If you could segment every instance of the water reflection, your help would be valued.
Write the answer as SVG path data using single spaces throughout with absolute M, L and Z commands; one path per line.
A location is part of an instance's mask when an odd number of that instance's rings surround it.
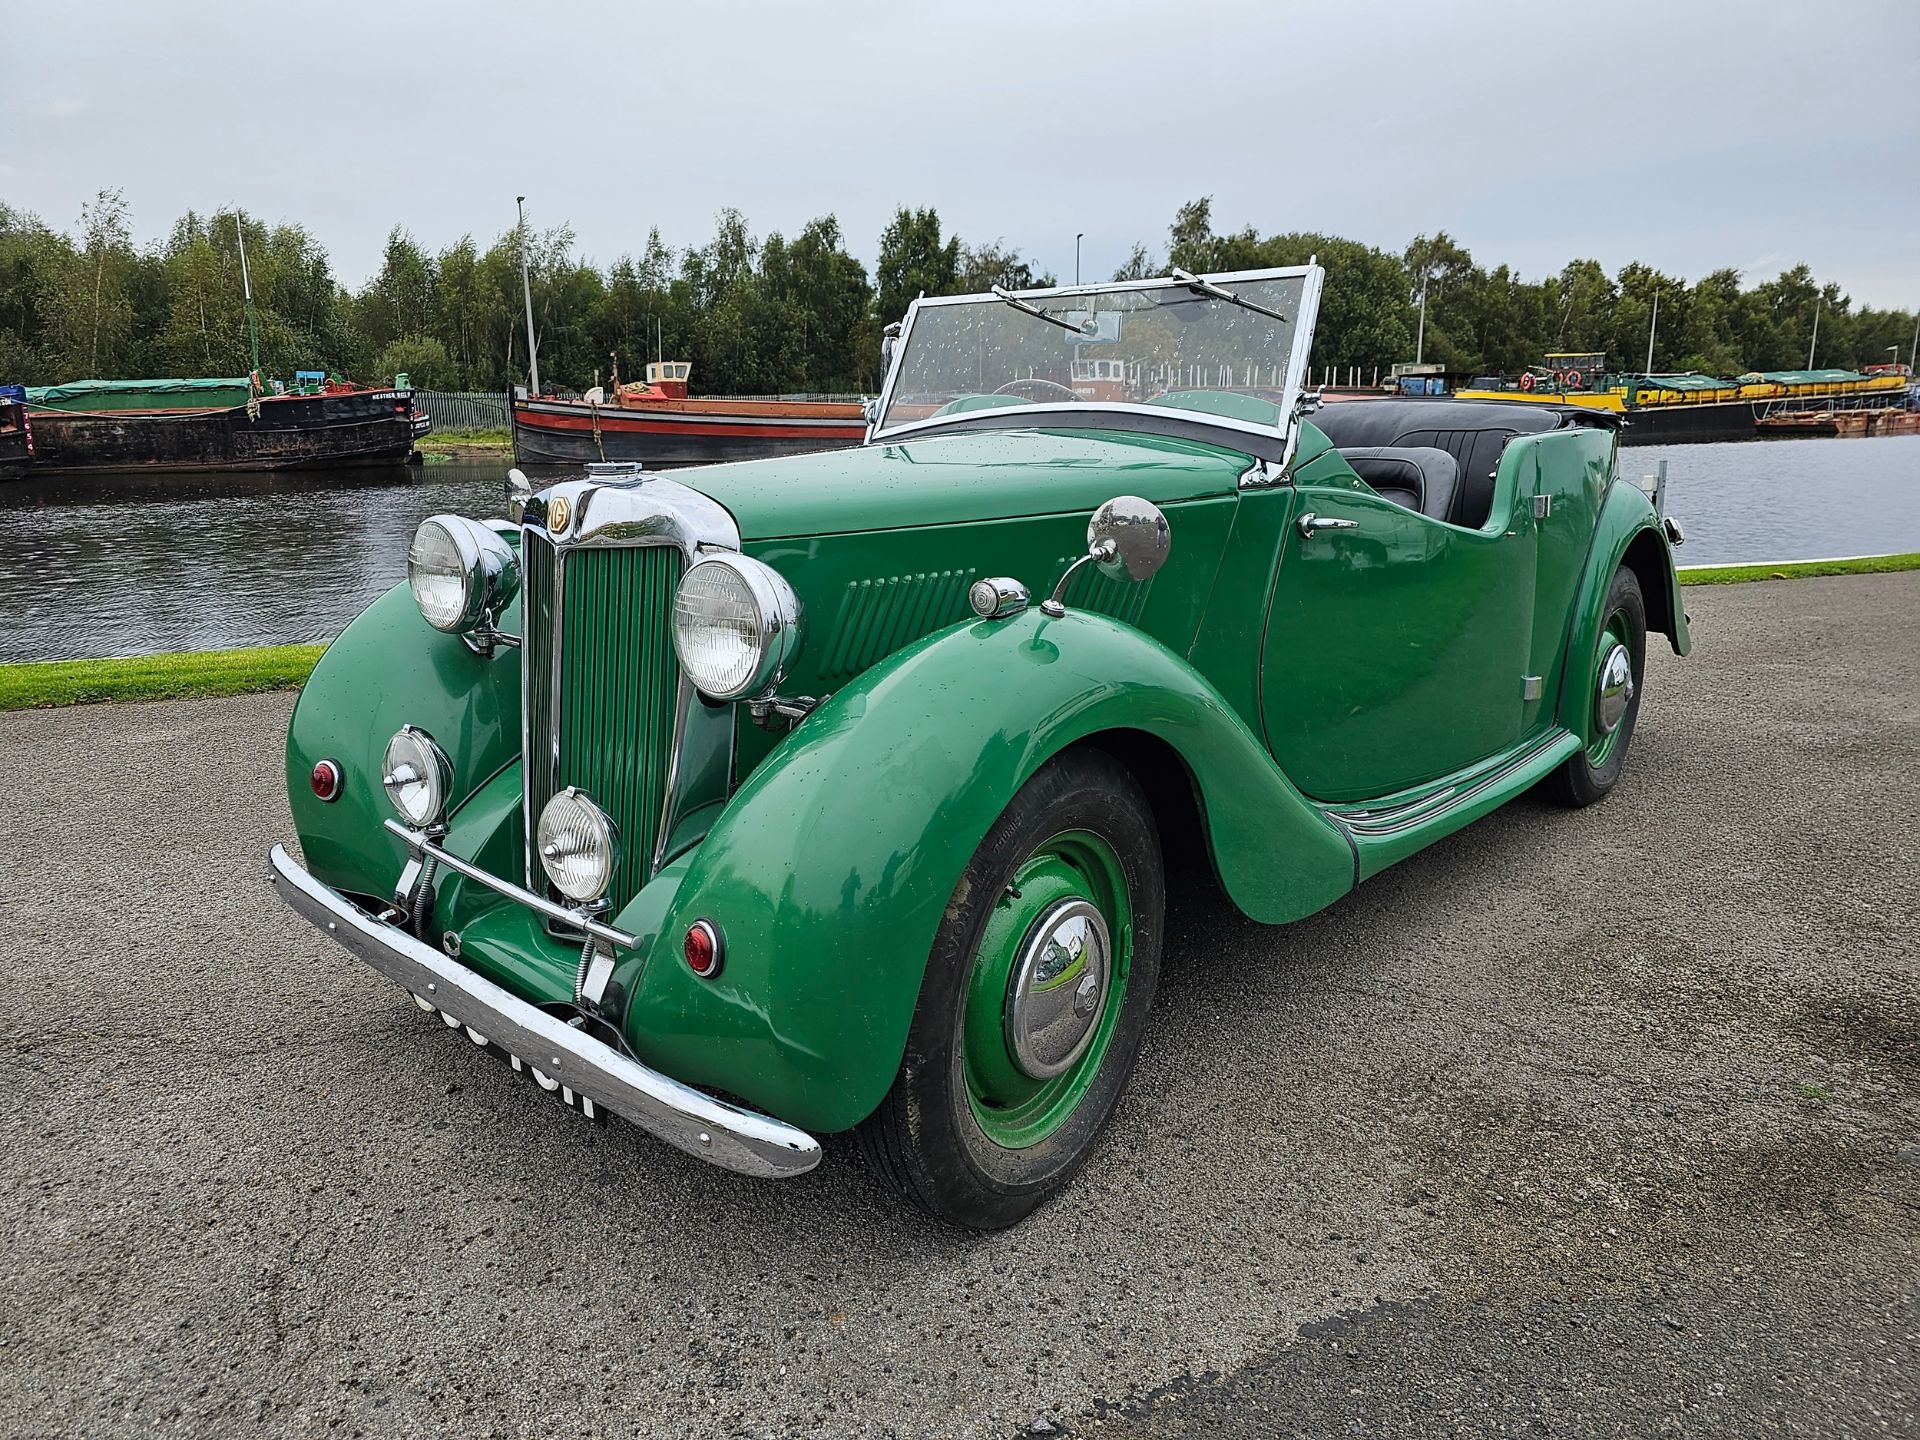
M 281 474 L 33 480 L 0 488 L 0 661 L 118 655 L 328 639 L 404 573 L 406 544 L 420 518 L 442 511 L 481 515 L 499 512 L 503 462 L 433 466 L 404 477 L 358 471 Z
M 419 520 L 433 513 L 499 514 L 505 460 L 437 465 L 397 475 L 393 471 L 37 480 L 0 484 L 0 661 L 57 659 L 330 639 L 372 599 L 403 578 L 406 544 Z M 1885 437 L 1635 449 L 1622 452 L 1622 472 L 1634 480 L 1668 459 L 1671 508 L 1688 529 L 1687 563 L 1710 563 L 1920 550 L 1920 437 Z
M 1684 564 L 1719 564 L 1920 551 L 1920 436 L 1888 437 L 1774 440 L 1745 443 L 1634 448 L 1620 451 L 1620 474 L 1635 481 L 1655 471 L 1660 458 L 1669 461 L 1669 509 L 1683 523 L 1688 540 L 1679 557 Z

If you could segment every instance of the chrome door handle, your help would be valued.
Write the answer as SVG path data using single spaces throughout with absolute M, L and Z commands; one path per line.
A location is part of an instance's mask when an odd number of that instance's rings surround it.
M 1312 539 L 1318 532 L 1329 530 L 1344 530 L 1358 528 L 1358 522 L 1354 520 L 1320 516 L 1313 512 L 1307 512 L 1299 517 L 1296 523 L 1299 532 L 1303 538 Z

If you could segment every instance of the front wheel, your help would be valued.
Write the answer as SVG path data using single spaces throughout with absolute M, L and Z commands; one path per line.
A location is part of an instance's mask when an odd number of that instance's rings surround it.
M 1641 698 L 1646 646 L 1645 601 L 1636 574 L 1623 564 L 1611 582 L 1585 699 L 1590 708 L 1588 743 L 1547 778 L 1545 789 L 1556 799 L 1572 808 L 1589 805 L 1607 796 L 1619 778 L 1634 731 Z
M 933 945 L 901 1067 L 889 1094 L 858 1132 L 863 1152 L 878 1172 L 936 1218 L 980 1230 L 1007 1227 L 1059 1190 L 1086 1161 L 1134 1068 L 1158 972 L 1164 897 L 1161 855 L 1149 805 L 1131 773 L 1103 752 L 1079 751 L 1054 758 L 1026 783 L 986 835 L 954 890 Z

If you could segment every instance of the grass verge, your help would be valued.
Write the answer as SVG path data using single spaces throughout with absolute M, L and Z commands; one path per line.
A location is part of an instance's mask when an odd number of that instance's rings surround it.
M 417 443 L 416 447 L 426 460 L 481 454 L 510 454 L 512 450 L 511 433 L 505 429 L 480 431 L 432 431 Z
M 0 665 L 0 711 L 101 702 L 214 697 L 299 687 L 307 678 L 325 647 L 321 645 L 293 645 L 263 648 L 163 654 L 126 658 L 10 664 Z
M 1705 585 L 1813 577 L 1889 573 L 1920 569 L 1920 551 L 1902 554 L 1813 561 L 1750 565 L 1680 568 L 1677 574 L 1682 585 Z

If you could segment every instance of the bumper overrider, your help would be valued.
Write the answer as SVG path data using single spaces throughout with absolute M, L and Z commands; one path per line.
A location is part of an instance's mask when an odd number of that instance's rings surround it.
M 811 1170 L 822 1156 L 818 1140 L 793 1126 L 715 1098 L 645 1066 L 508 991 L 398 927 L 372 915 L 314 877 L 277 844 L 269 851 L 269 878 L 290 907 L 367 964 L 443 1014 L 541 1071 L 546 1077 L 689 1154 L 734 1172 L 762 1178 L 782 1178 Z

